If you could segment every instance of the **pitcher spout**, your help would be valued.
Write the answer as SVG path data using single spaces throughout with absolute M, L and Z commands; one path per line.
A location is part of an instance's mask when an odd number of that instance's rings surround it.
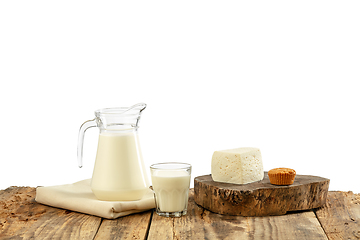
M 144 103 L 139 103 L 129 107 L 125 107 L 107 108 L 100 109 L 96 111 L 95 110 L 95 114 L 98 118 L 101 115 L 111 116 L 112 115 L 119 115 L 117 116 L 124 115 L 139 115 L 145 109 L 147 105 Z
M 139 114 L 145 109 L 147 105 L 144 103 L 139 103 L 134 105 L 128 108 L 130 109 L 127 110 L 125 111 L 139 111 Z
M 106 108 L 95 111 L 95 115 L 100 129 L 113 130 L 122 130 L 132 128 L 138 128 L 140 118 L 142 111 L 148 106 L 144 103 L 139 103 L 129 107 Z

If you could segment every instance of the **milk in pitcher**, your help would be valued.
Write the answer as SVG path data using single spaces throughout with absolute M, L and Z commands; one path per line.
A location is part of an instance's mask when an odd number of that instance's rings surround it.
M 99 134 L 98 146 L 93 175 L 91 186 L 93 192 L 98 199 L 103 200 L 132 200 L 141 199 L 144 194 L 148 189 L 149 185 L 146 172 L 138 142 L 138 136 L 136 131 L 129 131 L 117 132 L 105 131 Z

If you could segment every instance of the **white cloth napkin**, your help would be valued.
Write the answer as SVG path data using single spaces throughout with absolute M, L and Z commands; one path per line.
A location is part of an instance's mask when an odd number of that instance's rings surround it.
M 38 187 L 36 190 L 36 196 L 35 200 L 40 203 L 51 206 L 89 214 L 109 219 L 113 219 L 131 214 L 149 210 L 150 209 L 155 208 L 154 194 L 150 188 L 141 200 L 133 201 L 102 201 L 97 199 L 90 188 L 91 179 L 87 179 L 72 184 L 44 187 Z

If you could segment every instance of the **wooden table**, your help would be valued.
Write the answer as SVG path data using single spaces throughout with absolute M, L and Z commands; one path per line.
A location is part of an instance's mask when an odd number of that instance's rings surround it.
M 188 214 L 180 218 L 168 218 L 160 217 L 152 211 L 131 215 L 113 220 L 103 219 L 99 217 L 83 214 L 67 210 L 55 208 L 39 204 L 34 201 L 35 188 L 25 187 L 12 187 L 0 191 L 0 239 L 294 239 L 360 239 L 360 195 L 349 192 L 329 192 L 326 205 L 318 209 L 298 212 L 291 212 L 281 216 L 255 217 L 229 216 L 216 214 L 202 208 L 194 203 L 193 196 L 193 190 L 190 191 Z

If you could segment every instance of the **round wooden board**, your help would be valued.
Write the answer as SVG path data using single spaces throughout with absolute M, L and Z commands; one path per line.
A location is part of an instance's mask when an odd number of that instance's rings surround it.
M 303 175 L 297 175 L 293 184 L 286 186 L 277 186 L 270 183 L 267 172 L 265 172 L 265 177 L 262 181 L 242 185 L 217 182 L 213 181 L 211 175 L 198 176 L 194 180 L 194 199 L 197 204 L 213 212 L 226 215 L 255 216 L 283 215 L 290 211 L 304 210 L 321 207 L 326 201 L 327 194 L 330 180 L 325 178 L 315 176 Z

